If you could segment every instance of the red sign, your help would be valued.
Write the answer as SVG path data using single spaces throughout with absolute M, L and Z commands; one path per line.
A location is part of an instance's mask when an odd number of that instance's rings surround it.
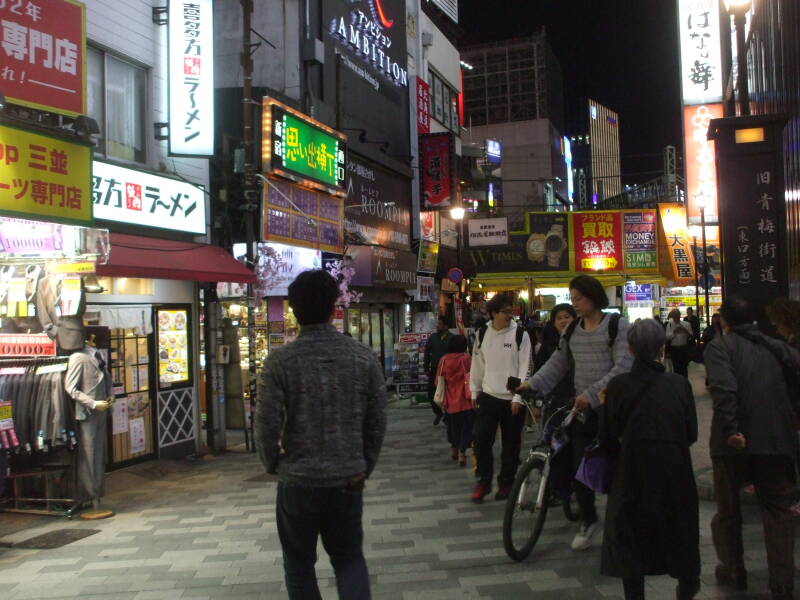
M 606 271 L 621 271 L 623 267 L 623 254 L 621 213 L 617 211 L 594 211 L 596 212 L 573 213 L 573 228 L 575 243 L 575 265 L 576 271 L 587 271 L 591 272 Z
M 417 99 L 417 129 L 419 134 L 426 134 L 430 133 L 430 86 L 422 78 L 416 77 Z
M 0 334 L 0 356 L 13 356 L 24 357 L 33 356 L 37 357 L 52 356 L 56 356 L 56 342 L 44 334 Z
M 2 43 L 0 47 L 0 87 L 9 102 L 34 108 L 75 116 L 86 113 L 85 74 L 86 49 L 85 40 L 85 7 L 81 3 L 71 0 L 45 0 L 33 1 L 8 0 L 0 2 L 0 21 L 2 25 Z
M 443 209 L 449 207 L 454 203 L 455 187 L 455 167 L 454 163 L 455 155 L 454 136 L 450 133 L 437 133 L 420 136 L 420 158 L 422 191 L 424 199 L 424 209 L 429 210 Z

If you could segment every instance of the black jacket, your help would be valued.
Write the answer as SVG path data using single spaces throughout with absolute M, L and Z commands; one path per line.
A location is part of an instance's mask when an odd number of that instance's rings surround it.
M 705 360 L 714 410 L 712 421 L 710 447 L 712 458 L 736 454 L 796 456 L 798 439 L 795 427 L 795 415 L 791 405 L 790 390 L 785 377 L 784 368 L 775 353 L 783 357 L 791 369 L 800 372 L 800 352 L 785 343 L 765 335 L 754 324 L 735 327 L 730 333 L 715 338 L 705 350 Z M 748 439 L 745 450 L 734 450 L 727 445 L 728 437 L 740 432 Z

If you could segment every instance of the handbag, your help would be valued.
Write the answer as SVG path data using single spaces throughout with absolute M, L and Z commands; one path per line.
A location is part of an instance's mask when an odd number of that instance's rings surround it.
M 617 460 L 615 456 L 595 451 L 592 454 L 588 447 L 586 452 L 579 465 L 575 478 L 598 494 L 607 494 L 611 487 Z
M 436 373 L 436 387 L 433 398 L 433 401 L 437 406 L 442 407 L 445 399 L 445 380 L 442 374 L 442 366 L 444 362 L 444 356 L 440 361 Z

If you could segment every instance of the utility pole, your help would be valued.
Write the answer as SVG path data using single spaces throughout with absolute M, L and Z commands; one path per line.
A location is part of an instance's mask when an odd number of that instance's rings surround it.
M 255 244 L 256 240 L 254 222 L 257 216 L 257 210 L 260 206 L 255 176 L 255 166 L 252 101 L 252 73 L 253 69 L 251 35 L 251 20 L 253 9 L 253 0 L 240 0 L 243 14 L 242 27 L 243 40 L 241 56 L 241 65 L 243 73 L 243 96 L 242 101 L 244 168 L 243 179 L 243 203 L 242 208 L 245 227 L 247 254 L 247 261 L 250 266 L 255 266 Z M 248 328 L 248 372 L 249 416 L 245 410 L 245 443 L 248 451 L 255 451 L 255 444 L 252 438 L 255 403 L 257 391 L 255 313 L 258 300 L 255 296 L 255 288 L 253 284 L 247 284 Z

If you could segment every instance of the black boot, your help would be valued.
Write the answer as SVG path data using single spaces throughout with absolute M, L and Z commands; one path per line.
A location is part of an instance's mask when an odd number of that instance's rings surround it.
M 699 591 L 700 589 L 700 582 L 699 578 L 692 578 L 690 579 L 680 579 L 677 586 L 676 593 L 676 600 L 693 600 Z

